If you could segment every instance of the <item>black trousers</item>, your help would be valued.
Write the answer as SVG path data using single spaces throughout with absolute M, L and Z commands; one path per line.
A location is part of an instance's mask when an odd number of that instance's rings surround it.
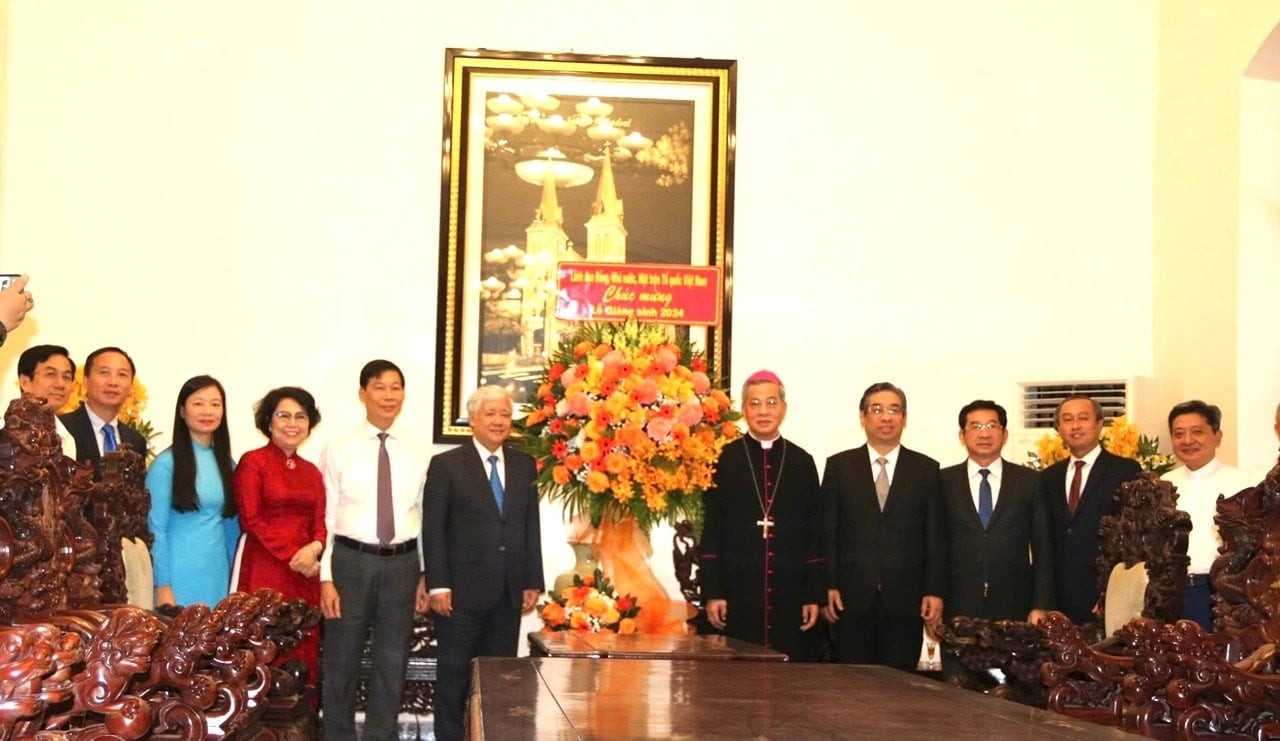
M 876 593 L 869 610 L 861 613 L 843 612 L 835 625 L 835 644 L 833 648 L 833 660 L 839 663 L 878 664 L 909 671 L 917 670 L 922 643 L 923 620 L 918 614 L 913 616 L 890 615 L 885 608 L 881 593 Z
M 433 615 L 438 643 L 438 664 L 434 706 L 434 730 L 436 741 L 460 741 L 463 737 L 463 727 L 470 684 L 472 659 L 483 656 L 514 657 L 517 653 L 521 615 L 519 608 L 510 606 L 505 594 L 496 604 L 486 609 L 468 610 L 454 608 L 451 617 Z
M 361 655 L 366 639 L 370 639 L 372 665 L 365 710 L 364 739 L 371 741 L 390 741 L 398 738 L 397 726 L 412 633 L 416 592 L 420 569 L 416 548 L 395 556 L 380 556 L 361 552 L 335 542 L 332 558 L 333 583 L 339 594 L 341 618 L 323 621 L 323 689 L 322 696 L 324 735 L 326 739 L 357 739 L 354 718 Z

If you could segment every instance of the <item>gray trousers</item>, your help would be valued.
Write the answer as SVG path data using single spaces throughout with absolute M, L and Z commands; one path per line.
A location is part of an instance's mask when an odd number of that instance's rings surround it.
M 397 738 L 397 721 L 403 690 L 413 624 L 416 592 L 420 571 L 416 549 L 394 556 L 379 556 L 360 552 L 335 542 L 332 558 L 332 577 L 340 599 L 340 618 L 323 622 L 323 721 L 325 738 L 343 741 L 357 739 L 354 720 L 361 653 L 371 630 L 371 667 L 365 711 L 364 738 L 370 741 L 391 741 Z

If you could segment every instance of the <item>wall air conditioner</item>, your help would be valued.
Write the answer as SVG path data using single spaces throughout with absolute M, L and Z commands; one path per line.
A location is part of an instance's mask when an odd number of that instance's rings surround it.
M 1160 437 L 1167 448 L 1166 412 L 1159 409 L 1154 380 L 1148 377 L 1135 376 L 1124 379 L 1048 381 L 1044 382 L 1019 382 L 1013 395 L 1020 400 L 1019 409 L 1010 410 L 1009 439 L 1005 449 L 1005 457 L 1013 462 L 1028 463 L 1028 453 L 1035 451 L 1037 441 L 1055 430 L 1054 414 L 1059 401 L 1073 394 L 1085 394 L 1095 399 L 1102 405 L 1104 418 L 1111 419 L 1124 414 L 1137 425 L 1142 434 L 1152 437 Z

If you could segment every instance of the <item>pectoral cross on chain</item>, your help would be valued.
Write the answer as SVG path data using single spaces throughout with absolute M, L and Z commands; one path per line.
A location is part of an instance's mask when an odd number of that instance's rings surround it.
M 762 528 L 762 539 L 767 539 L 769 534 L 769 528 L 774 526 L 775 522 L 767 515 L 762 519 L 757 521 L 756 525 Z

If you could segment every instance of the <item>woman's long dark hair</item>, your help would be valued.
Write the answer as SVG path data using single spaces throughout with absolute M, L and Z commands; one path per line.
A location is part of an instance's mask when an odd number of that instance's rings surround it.
M 232 476 L 232 460 L 230 451 L 224 387 L 213 376 L 201 375 L 187 380 L 180 389 L 176 404 L 172 450 L 173 462 L 172 507 L 179 512 L 196 511 L 199 507 L 198 495 L 195 488 L 196 468 L 194 445 L 189 428 L 182 415 L 185 403 L 194 393 L 215 386 L 223 400 L 223 415 L 219 425 L 212 434 L 212 449 L 218 465 L 224 496 L 222 514 L 223 518 L 237 515 Z

